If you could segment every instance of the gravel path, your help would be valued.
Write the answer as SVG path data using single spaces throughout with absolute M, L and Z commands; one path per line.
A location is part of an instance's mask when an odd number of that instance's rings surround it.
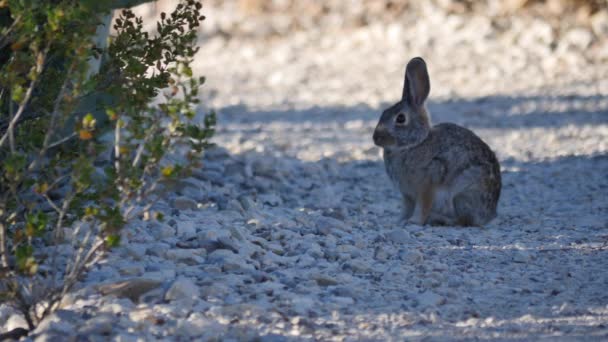
M 573 340 L 608 339 L 608 51 L 608 43 L 581 28 L 556 39 L 543 21 L 527 18 L 514 20 L 510 29 L 498 31 L 486 18 L 452 16 L 439 12 L 426 15 L 426 21 L 367 26 L 328 33 L 319 29 L 272 38 L 210 36 L 203 41 L 198 72 L 207 76 L 206 103 L 218 110 L 220 123 L 216 141 L 220 147 L 208 152 L 202 170 L 183 182 L 182 188 L 156 207 L 167 215 L 165 222 L 135 222 L 125 235 L 126 244 L 90 273 L 87 279 L 65 301 L 61 310 L 44 322 L 34 336 L 63 338 L 67 335 L 98 340 L 200 339 L 281 341 L 286 340 L 445 340 L 474 339 Z M 379 149 L 372 144 L 371 134 L 382 109 L 400 96 L 405 62 L 415 55 L 426 57 L 432 86 L 429 108 L 435 123 L 451 121 L 472 129 L 496 151 L 503 171 L 503 190 L 496 219 L 484 228 L 424 227 L 398 224 L 399 196 L 384 172 Z M 6 308 L 0 307 L 0 320 L 7 318 L 6 329 L 23 324 Z

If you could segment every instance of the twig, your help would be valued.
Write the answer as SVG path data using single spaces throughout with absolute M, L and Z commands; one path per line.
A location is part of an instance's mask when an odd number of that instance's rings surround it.
M 6 230 L 7 228 L 4 223 L 0 223 L 0 265 L 4 268 L 8 269 L 9 266 L 8 261 L 8 256 L 7 245 L 6 247 L 7 241 Z
M 10 27 L 9 27 L 0 39 L 0 49 L 4 48 L 8 43 L 9 39 L 8 38 L 11 32 L 20 21 L 21 20 L 21 16 L 17 16 L 14 20 Z
M 66 142 L 75 137 L 76 137 L 76 133 L 72 133 L 72 134 L 55 142 L 50 144 L 47 149 L 51 149 L 56 147 Z
M 48 204 L 59 214 L 61 214 L 61 210 L 52 200 L 46 193 L 43 195 L 45 199 L 46 199 Z
M 11 120 L 9 124 L 7 132 L 0 139 L 0 147 L 4 146 L 4 144 L 9 136 L 11 135 L 14 130 L 16 124 L 23 113 L 31 97 L 36 84 L 39 78 L 37 76 L 30 84 L 23 100 L 20 105 L 18 110 L 15 115 Z M 40 75 L 43 69 L 44 63 L 49 50 L 50 44 L 46 46 L 43 52 L 40 52 L 37 57 L 36 70 L 36 76 Z

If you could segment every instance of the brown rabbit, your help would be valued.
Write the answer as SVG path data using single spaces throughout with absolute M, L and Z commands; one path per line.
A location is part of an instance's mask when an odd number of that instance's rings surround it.
M 397 103 L 383 112 L 373 135 L 374 144 L 383 148 L 386 172 L 402 194 L 404 207 L 403 219 L 416 224 L 480 226 L 496 217 L 496 209 L 501 189 L 501 177 L 499 164 L 492 149 L 470 130 L 448 122 L 431 127 L 429 115 L 424 105 L 430 91 L 430 82 L 426 64 L 422 58 L 416 57 L 407 64 L 402 99 Z

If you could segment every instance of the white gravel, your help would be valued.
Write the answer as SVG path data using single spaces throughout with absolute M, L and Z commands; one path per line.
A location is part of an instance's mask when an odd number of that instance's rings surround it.
M 485 17 L 459 17 L 438 11 L 427 13 L 425 20 L 379 24 L 328 32 L 320 28 L 272 38 L 210 36 L 204 40 L 195 70 L 207 76 L 204 101 L 219 112 L 218 149 L 208 151 L 202 170 L 183 182 L 185 187 L 157 206 L 166 216 L 165 222 L 135 222 L 124 234 L 125 244 L 94 270 L 64 302 L 64 306 L 36 331 L 33 338 L 77 336 L 98 340 L 130 341 L 163 339 L 232 340 L 358 340 L 561 339 L 608 339 L 608 54 L 601 55 L 608 43 L 582 28 L 557 40 L 544 20 L 520 18 L 499 33 Z M 382 109 L 400 96 L 405 62 L 418 54 L 428 61 L 432 86 L 430 108 L 435 123 L 449 121 L 474 129 L 496 152 L 503 169 L 503 188 L 497 218 L 484 228 L 424 227 L 398 224 L 399 196 L 384 172 L 379 149 L 372 144 L 371 134 Z M 6 330 L 23 324 L 9 309 L 0 305 L 0 321 Z

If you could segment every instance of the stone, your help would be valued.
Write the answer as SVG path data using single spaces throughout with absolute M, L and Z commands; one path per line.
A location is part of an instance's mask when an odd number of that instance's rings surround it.
M 148 228 L 152 236 L 158 240 L 162 240 L 171 237 L 175 236 L 176 231 L 175 228 L 167 224 L 159 222 L 154 222 L 150 224 L 149 223 Z
M 193 199 L 183 196 L 174 199 L 172 204 L 173 208 L 180 210 L 196 210 L 198 206 L 196 202 Z
M 258 195 L 258 200 L 264 204 L 272 206 L 278 206 L 282 204 L 283 202 L 280 196 L 279 196 L 275 193 L 267 193 L 269 194 Z
M 322 235 L 334 234 L 339 236 L 343 235 L 343 232 L 349 232 L 353 229 L 344 222 L 332 217 L 323 216 L 319 216 L 314 218 L 315 224 L 318 232 Z
M 170 280 L 176 277 L 176 271 L 173 269 L 160 269 L 162 270 L 152 271 L 148 271 L 143 274 L 142 277 L 143 278 L 160 281 L 162 282 L 163 281 Z
M 145 272 L 145 269 L 143 265 L 134 263 L 128 261 L 121 264 L 118 268 L 119 273 L 122 275 L 139 276 Z
M 416 299 L 419 306 L 423 308 L 440 306 L 441 305 L 445 304 L 446 301 L 445 298 L 431 291 L 426 291 L 416 296 Z
M 355 260 L 350 260 L 346 262 L 343 268 L 352 270 L 353 273 L 367 273 L 371 271 L 371 267 L 368 262 L 362 261 L 364 260 L 354 259 Z
M 8 332 L 18 328 L 21 328 L 28 329 L 28 325 L 26 321 L 23 317 L 22 315 L 16 313 L 12 315 L 11 315 L 6 322 L 5 326 L 5 330 Z
M 410 264 L 420 264 L 424 259 L 424 255 L 420 252 L 416 250 L 403 250 L 399 252 L 399 258 L 404 261 Z
M 136 243 L 130 242 L 132 243 L 129 243 L 124 246 L 126 253 L 134 259 L 137 260 L 141 260 L 146 254 L 147 248 L 147 244 L 141 243 Z
M 597 37 L 604 37 L 608 36 L 608 10 L 604 9 L 604 10 L 599 11 L 591 17 L 591 26 L 594 32 Z
M 247 264 L 246 260 L 244 260 L 243 256 L 236 254 L 230 250 L 226 249 L 219 249 L 214 251 L 208 255 L 207 260 L 209 263 L 213 263 L 221 266 L 224 271 L 239 270 L 254 270 L 255 268 L 251 265 Z
M 187 240 L 196 237 L 197 233 L 196 224 L 192 221 L 180 221 L 177 225 L 176 233 L 179 238 L 183 240 Z
M 79 333 L 89 335 L 109 335 L 114 329 L 118 327 L 116 323 L 117 319 L 114 314 L 104 313 L 98 313 L 87 321 L 78 330 Z
M 203 256 L 206 255 L 206 250 L 202 248 L 195 249 L 171 249 L 166 252 L 166 257 L 171 260 L 184 263 L 188 265 L 192 265 L 203 264 L 204 260 Z
M 387 240 L 397 244 L 405 244 L 411 241 L 411 237 L 409 233 L 406 230 L 402 229 L 395 229 L 390 231 L 385 234 Z
M 163 257 L 167 253 L 165 252 L 171 248 L 171 246 L 170 245 L 164 242 L 156 242 L 158 243 L 154 243 L 147 245 L 149 246 L 146 251 L 146 254 L 149 255 L 159 257 Z
M 573 28 L 566 33 L 562 38 L 562 44 L 566 45 L 561 48 L 565 48 L 565 46 L 573 46 L 581 50 L 588 48 L 591 43 L 593 39 L 592 33 L 588 30 L 583 28 Z
M 187 299 L 198 298 L 200 295 L 200 290 L 198 286 L 188 278 L 179 277 L 181 278 L 176 279 L 171 286 L 167 291 L 165 295 L 165 300 L 172 301 L 182 299 Z
M 127 298 L 136 303 L 142 295 L 160 286 L 162 282 L 156 279 L 142 278 L 134 278 L 125 281 L 121 281 L 108 284 L 100 285 L 96 288 L 102 295 L 113 295 L 119 298 Z
M 339 282 L 334 278 L 328 275 L 322 274 L 314 274 L 311 278 L 315 280 L 319 286 L 328 286 L 337 285 Z

